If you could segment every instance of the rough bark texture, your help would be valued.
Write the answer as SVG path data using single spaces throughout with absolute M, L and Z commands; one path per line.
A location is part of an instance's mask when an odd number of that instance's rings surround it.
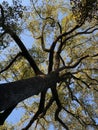
M 2 111 L 14 105 L 27 98 L 31 96 L 39 94 L 41 92 L 47 88 L 51 87 L 56 83 L 58 79 L 56 74 L 54 73 L 44 76 L 38 76 L 31 78 L 23 80 L 21 80 L 14 82 L 2 84 L 0 86 L 0 111 Z

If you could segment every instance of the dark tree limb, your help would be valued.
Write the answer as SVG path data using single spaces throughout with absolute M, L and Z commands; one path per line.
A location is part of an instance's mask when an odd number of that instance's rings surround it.
M 48 52 L 50 52 L 50 49 L 45 48 L 44 37 L 44 32 L 45 24 L 42 29 L 42 34 L 40 38 L 41 38 L 41 46 L 43 50 L 43 51 Z
M 52 66 L 53 66 L 53 54 L 54 54 L 54 50 L 57 43 L 59 41 L 59 39 L 61 39 L 63 36 L 66 36 L 68 35 L 77 29 L 82 26 L 83 23 L 79 25 L 76 25 L 74 28 L 67 33 L 65 33 L 58 36 L 52 44 L 50 49 L 50 54 L 49 54 L 49 67 L 48 67 L 48 72 L 51 72 L 52 69 Z M 64 44 L 65 45 L 66 41 L 78 35 L 81 35 L 81 34 L 90 34 L 95 31 L 98 30 L 98 28 L 95 28 L 93 29 L 94 26 L 93 27 L 88 28 L 84 31 L 83 32 L 78 32 L 76 34 L 74 34 L 66 38 L 66 37 L 64 39 L 61 43 L 58 50 L 58 52 L 60 53 Z M 92 29 L 92 30 L 91 30 Z M 91 30 L 91 31 L 90 30 Z
M 59 55 L 60 57 L 61 63 L 62 61 L 63 66 L 65 66 L 65 63 L 61 55 Z
M 62 106 L 60 101 L 58 95 L 57 91 L 55 87 L 54 87 L 50 90 L 52 90 L 52 93 L 57 105 L 57 109 L 55 113 L 55 120 L 59 122 L 59 124 L 60 122 L 62 126 L 67 130 L 69 130 L 68 126 L 59 118 L 59 113 L 62 109 Z
M 49 73 L 52 71 L 53 67 L 53 60 L 54 54 L 54 50 L 58 41 L 60 40 L 61 45 L 62 43 L 62 37 L 59 38 L 58 36 L 56 39 L 52 44 L 50 48 L 49 59 L 48 72 Z M 57 22 L 60 32 L 61 35 L 62 33 L 62 28 L 59 22 Z M 59 49 L 56 54 L 58 57 L 60 55 Z M 58 59 L 59 59 L 60 58 L 58 58 Z M 58 61 L 57 60 L 57 62 L 58 62 Z M 59 67 L 59 66 L 58 65 L 58 67 Z

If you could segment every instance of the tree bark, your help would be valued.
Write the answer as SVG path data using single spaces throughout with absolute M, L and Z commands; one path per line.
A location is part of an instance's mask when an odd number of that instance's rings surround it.
M 38 95 L 41 92 L 47 88 L 49 88 L 53 86 L 53 85 L 57 83 L 58 79 L 58 77 L 56 73 L 51 73 L 51 74 L 43 76 L 38 76 L 31 78 L 17 81 L 9 83 L 0 84 L 0 111 L 3 111 L 16 104 L 24 100 L 25 99 L 34 95 Z

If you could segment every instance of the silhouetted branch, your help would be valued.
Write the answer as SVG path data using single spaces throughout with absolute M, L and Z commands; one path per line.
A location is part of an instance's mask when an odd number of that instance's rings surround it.
M 57 71 L 59 71 L 59 72 L 65 69 L 71 69 L 77 67 L 79 65 L 81 61 L 89 57 L 89 55 L 88 55 L 81 57 L 76 63 L 70 66 L 64 66 L 58 69 Z
M 62 44 L 64 45 L 66 42 L 68 40 L 79 35 L 85 34 L 89 34 L 93 33 L 93 32 L 98 30 L 98 28 L 95 28 L 90 31 L 88 31 L 92 28 L 87 28 L 89 29 L 84 30 L 86 31 L 78 32 L 66 38 L 65 37 Z
M 45 24 L 42 29 L 42 34 L 40 38 L 41 40 L 41 46 L 43 50 L 43 51 L 48 52 L 50 52 L 50 49 L 46 49 L 45 47 L 44 38 L 44 32 Z
M 81 62 L 83 60 L 89 57 L 94 57 L 98 56 L 98 52 L 97 54 L 95 54 L 91 56 L 87 55 L 80 58 L 77 62 L 70 66 L 64 66 L 60 68 L 57 70 L 55 70 L 59 72 L 65 69 L 71 69 L 77 67 Z

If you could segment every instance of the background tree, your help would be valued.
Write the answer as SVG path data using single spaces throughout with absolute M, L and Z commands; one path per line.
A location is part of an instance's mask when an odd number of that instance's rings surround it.
M 18 125 L 22 128 L 24 124 L 28 122 L 24 129 L 32 128 L 43 129 L 48 129 L 51 122 L 53 122 L 54 128 L 76 130 L 81 129 L 79 130 L 90 128 L 98 129 L 98 95 L 98 55 L 98 46 L 97 41 L 98 31 L 98 4 L 97 0 L 90 1 L 86 0 L 81 1 L 77 0 L 63 1 L 65 0 L 57 1 L 48 0 L 46 1 L 40 0 L 35 1 L 31 0 L 31 7 L 25 7 L 22 5 L 22 1 L 18 1 L 14 0 L 12 6 L 9 5 L 8 2 L 3 2 L 0 6 L 1 11 L 0 34 L 1 43 L 0 44 L 2 52 L 6 50 L 10 47 L 12 51 L 8 52 L 9 56 L 3 59 L 7 59 L 7 66 L 5 61 L 1 61 L 2 64 L 0 65 L 1 69 L 0 73 L 2 73 L 1 78 L 2 80 L 6 79 L 6 81 L 14 81 L 13 83 L 0 84 L 0 124 L 3 124 L 6 119 L 19 102 L 31 96 L 36 95 L 40 93 L 35 99 L 29 101 L 29 99 L 21 103 L 20 107 L 24 107 L 26 112 L 22 118 Z M 31 30 L 35 45 L 29 50 L 27 50 L 19 36 L 23 31 L 24 25 L 30 32 Z M 19 49 L 12 48 L 13 40 L 14 40 Z M 57 121 L 59 122 L 55 122 L 54 119 Z

